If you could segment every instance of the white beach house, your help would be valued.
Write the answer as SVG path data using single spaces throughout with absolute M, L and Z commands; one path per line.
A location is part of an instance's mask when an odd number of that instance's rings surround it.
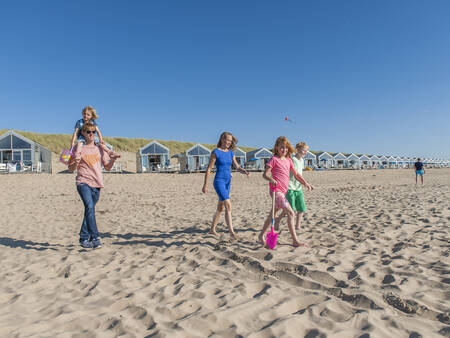
M 347 157 L 347 162 L 349 167 L 356 169 L 360 169 L 362 165 L 360 159 L 360 157 L 355 154 L 349 154 Z
M 371 168 L 375 168 L 376 169 L 380 168 L 381 164 L 381 162 L 380 158 L 376 155 L 372 155 L 371 157 L 370 155 L 371 167 Z
M 398 166 L 398 162 L 396 158 L 397 157 L 391 156 L 389 156 L 388 159 L 388 167 L 391 168 L 397 168 Z
M 304 159 L 305 167 L 309 167 L 312 168 L 316 167 L 317 163 L 316 155 L 313 153 L 309 151 L 307 151 L 306 156 L 305 154 Z
M 12 130 L 0 135 L 0 172 L 39 172 L 52 173 L 52 156 L 51 151 L 40 144 L 31 140 Z
M 342 153 L 332 153 L 333 157 L 334 166 L 337 168 L 346 168 L 348 167 L 348 163 L 347 156 Z
M 186 151 L 186 152 L 172 156 L 178 158 L 180 165 L 180 171 L 185 172 L 191 172 L 207 170 L 206 169 L 209 163 L 211 152 L 208 148 L 200 144 L 196 144 Z
M 170 149 L 156 141 L 152 141 L 140 148 L 136 154 L 136 170 L 138 173 L 153 172 L 158 172 L 167 170 L 170 166 Z
M 265 165 L 273 155 L 271 151 L 266 148 L 263 147 L 246 153 L 246 168 L 257 170 L 264 170 L 265 166 Z
M 388 168 L 389 162 L 388 158 L 386 157 L 388 156 L 380 155 L 378 156 L 380 163 L 380 168 Z
M 237 146 L 233 152 L 237 162 L 241 167 L 244 167 L 246 162 L 246 152 L 245 152 L 238 147 Z
M 318 166 L 321 168 L 326 168 L 326 169 L 330 168 L 334 165 L 333 156 L 326 152 L 317 152 L 316 155 Z
M 359 160 L 362 168 L 367 169 L 372 167 L 372 163 L 370 157 L 364 154 L 363 154 L 359 156 Z

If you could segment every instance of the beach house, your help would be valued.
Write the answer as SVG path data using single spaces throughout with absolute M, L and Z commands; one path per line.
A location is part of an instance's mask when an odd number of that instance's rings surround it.
M 247 152 L 246 155 L 247 162 L 246 163 L 246 168 L 250 169 L 251 170 L 264 170 L 265 166 L 265 165 L 273 155 L 271 151 L 266 148 L 262 147 L 264 148 L 259 148 L 255 150 Z
M 35 141 L 31 140 L 12 130 L 0 135 L 0 172 L 41 172 L 50 173 L 52 172 L 51 151 Z
M 172 156 L 178 158 L 180 166 L 180 172 L 186 172 L 205 171 L 209 163 L 211 152 L 208 148 L 200 144 L 196 144 L 190 148 L 183 153 Z
M 136 154 L 136 170 L 138 173 L 153 172 L 159 172 L 168 170 L 170 166 L 170 149 L 156 141 L 152 141 L 140 148 Z

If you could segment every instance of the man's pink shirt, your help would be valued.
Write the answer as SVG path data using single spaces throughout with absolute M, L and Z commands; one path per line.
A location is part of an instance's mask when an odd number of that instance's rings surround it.
M 101 151 L 99 147 L 93 144 L 94 145 L 84 145 L 81 151 L 81 159 L 78 165 L 77 170 L 76 185 L 79 185 L 83 183 L 93 188 L 104 188 L 103 181 L 102 169 L 101 164 L 105 165 L 110 162 L 110 157 L 105 151 Z

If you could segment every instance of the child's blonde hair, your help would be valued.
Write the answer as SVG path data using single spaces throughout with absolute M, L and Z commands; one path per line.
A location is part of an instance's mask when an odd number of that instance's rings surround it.
M 98 116 L 96 110 L 91 106 L 87 106 L 83 108 L 82 113 L 82 114 L 86 112 L 87 111 L 91 112 L 92 116 L 92 118 L 90 119 L 94 120 L 98 118 Z
M 231 150 L 235 150 L 236 145 L 238 142 L 237 138 L 235 136 L 228 132 L 223 132 L 220 136 L 219 140 L 217 144 L 217 148 L 220 148 L 221 146 L 221 140 L 225 138 L 229 135 L 232 136 L 232 141 L 230 147 Z
M 87 122 L 83 124 L 82 131 L 85 132 L 91 129 L 94 129 L 95 131 L 96 126 L 91 122 Z
M 298 142 L 295 147 L 296 149 L 299 148 L 304 149 L 308 149 L 309 147 L 306 142 Z
M 275 143 L 274 147 L 272 151 L 276 156 L 278 152 L 278 148 L 282 145 L 285 145 L 288 149 L 288 154 L 287 152 L 286 157 L 292 156 L 290 155 L 294 153 L 294 149 L 288 139 L 284 136 L 279 136 L 281 137 L 278 137 Z

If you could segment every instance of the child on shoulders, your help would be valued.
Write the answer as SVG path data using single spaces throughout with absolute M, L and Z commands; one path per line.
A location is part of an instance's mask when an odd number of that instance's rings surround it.
M 76 141 L 76 146 L 75 157 L 79 159 L 82 149 L 83 145 L 86 144 L 85 138 L 81 132 L 84 124 L 89 122 L 95 126 L 95 130 L 97 135 L 99 135 L 95 137 L 95 143 L 99 145 L 102 149 L 104 151 L 108 154 L 111 159 L 115 159 L 120 158 L 120 155 L 108 148 L 104 142 L 96 121 L 95 121 L 98 117 L 96 110 L 91 106 L 86 106 L 82 111 L 82 119 L 78 120 L 75 125 L 75 129 L 72 138 L 71 144 L 71 148 L 74 148 Z

